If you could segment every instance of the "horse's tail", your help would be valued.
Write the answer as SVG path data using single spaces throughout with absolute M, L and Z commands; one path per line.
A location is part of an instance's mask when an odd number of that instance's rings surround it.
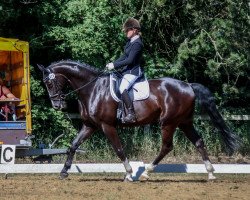
M 217 110 L 214 98 L 212 94 L 209 90 L 209 89 L 200 84 L 196 83 L 192 83 L 190 84 L 200 105 L 204 111 L 208 114 L 215 127 L 219 130 L 222 136 L 223 142 L 225 143 L 226 149 L 229 154 L 231 154 L 239 148 L 240 144 L 240 140 L 238 136 L 229 129 L 218 110 Z

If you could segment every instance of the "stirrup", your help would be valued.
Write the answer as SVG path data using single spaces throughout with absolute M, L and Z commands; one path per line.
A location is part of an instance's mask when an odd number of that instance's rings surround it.
M 129 123 L 131 123 L 136 122 L 136 118 L 134 114 L 130 113 L 128 113 L 127 116 L 124 117 L 123 121 Z

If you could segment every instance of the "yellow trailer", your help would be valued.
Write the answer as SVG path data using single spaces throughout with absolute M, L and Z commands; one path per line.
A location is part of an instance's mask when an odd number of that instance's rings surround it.
M 31 118 L 31 109 L 30 86 L 30 81 L 29 58 L 29 43 L 27 42 L 16 39 L 2 38 L 0 36 L 0 84 L 5 86 L 16 96 L 18 100 L 14 100 L 8 99 L 8 102 L 0 100 L 0 106 L 1 108 L 7 104 L 11 104 L 14 110 L 15 117 L 11 119 L 6 116 L 6 120 L 1 119 L 0 124 L 0 144 L 17 144 L 24 145 L 32 131 Z M 4 115 L 3 110 L 0 110 L 3 117 Z
M 6 160 L 5 153 L 12 150 L 8 149 L 3 150 L 3 144 L 6 149 L 6 146 L 11 145 L 15 146 L 15 157 L 34 156 L 39 156 L 35 159 L 39 162 L 40 156 L 43 161 L 43 156 L 45 155 L 49 156 L 47 160 L 51 160 L 51 155 L 66 154 L 68 149 L 51 149 L 54 143 L 64 135 L 58 136 L 53 143 L 49 145 L 49 149 L 42 148 L 36 149 L 32 148 L 31 133 L 32 133 L 31 114 L 30 80 L 29 47 L 29 43 L 27 42 L 16 39 L 4 38 L 0 37 L 0 86 L 5 85 L 17 99 L 8 99 L 2 100 L 0 97 L 0 151 L 2 151 L 4 159 Z M 9 106 L 15 111 L 5 114 L 2 108 L 7 106 Z M 12 159 L 7 160 L 7 162 Z

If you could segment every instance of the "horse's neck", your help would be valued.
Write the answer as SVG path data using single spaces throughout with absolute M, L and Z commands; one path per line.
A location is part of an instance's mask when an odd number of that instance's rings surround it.
M 88 69 L 84 69 L 79 68 L 75 69 L 71 68 L 67 68 L 66 70 L 60 70 L 62 71 L 58 73 L 60 73 L 68 79 L 69 83 L 71 86 L 73 90 L 78 89 L 83 87 L 83 90 L 80 90 L 85 92 L 92 91 L 93 84 L 90 83 L 95 82 L 95 80 L 98 76 L 99 75 L 95 72 Z
M 56 69 L 57 73 L 61 74 L 62 75 L 72 83 L 73 83 L 74 86 L 80 84 L 80 85 L 85 84 L 89 82 L 99 75 L 87 69 L 79 69 L 81 68 L 74 69 L 70 67 L 66 68 L 62 67 L 60 69 L 60 67 Z

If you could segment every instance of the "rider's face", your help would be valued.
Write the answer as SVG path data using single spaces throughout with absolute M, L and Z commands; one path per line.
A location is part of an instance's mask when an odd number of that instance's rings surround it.
M 136 35 L 136 29 L 131 28 L 126 30 L 126 35 L 128 39 L 129 39 Z

